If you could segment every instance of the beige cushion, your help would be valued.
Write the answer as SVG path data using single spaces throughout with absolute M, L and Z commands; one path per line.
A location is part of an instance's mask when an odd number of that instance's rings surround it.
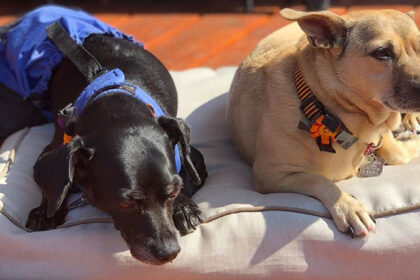
M 205 214 L 207 223 L 202 225 L 193 233 L 181 239 L 182 251 L 173 263 L 159 267 L 149 266 L 134 260 L 106 214 L 89 206 L 75 209 L 70 212 L 64 225 L 59 229 L 43 232 L 28 233 L 23 228 L 28 212 L 39 204 L 41 197 L 40 191 L 32 177 L 32 166 L 41 150 L 49 141 L 54 130 L 51 124 L 20 131 L 9 137 L 0 149 L 0 172 L 13 157 L 13 151 L 18 151 L 7 176 L 0 178 L 0 278 L 9 279 L 137 279 L 275 279 L 420 279 L 420 268 L 418 261 L 420 254 L 420 160 L 403 166 L 386 167 L 381 177 L 366 179 L 355 178 L 338 183 L 340 187 L 357 196 L 369 210 L 382 217 L 377 219 L 377 233 L 368 239 L 353 239 L 337 231 L 324 206 L 315 199 L 297 194 L 257 194 L 252 187 L 253 177 L 251 168 L 241 159 L 227 133 L 224 121 L 225 99 L 235 68 L 229 67 L 214 71 L 207 69 L 197 69 L 172 73 L 179 92 L 180 105 L 179 116 L 184 117 L 191 126 L 192 144 L 204 153 L 209 175 L 206 185 L 193 196 Z

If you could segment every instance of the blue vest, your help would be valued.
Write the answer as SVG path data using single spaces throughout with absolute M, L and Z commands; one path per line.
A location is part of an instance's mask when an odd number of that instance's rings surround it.
M 7 31 L 5 44 L 0 44 L 0 82 L 24 97 L 28 97 L 31 94 L 44 94 L 48 89 L 49 83 L 53 70 L 62 60 L 65 57 L 47 37 L 46 28 L 51 24 L 58 21 L 66 30 L 74 41 L 78 44 L 82 44 L 85 38 L 92 34 L 107 34 L 117 38 L 123 38 L 134 42 L 133 37 L 125 35 L 116 29 L 100 21 L 88 14 L 82 11 L 77 11 L 57 6 L 43 6 L 28 13 L 18 20 L 16 24 Z
M 135 42 L 133 38 L 102 22 L 82 11 L 78 11 L 56 6 L 43 6 L 26 14 L 15 23 L 7 32 L 3 41 L 0 45 L 0 82 L 20 95 L 25 98 L 33 94 L 45 95 L 48 90 L 49 84 L 53 70 L 62 60 L 65 56 L 47 36 L 47 27 L 56 22 L 60 23 L 75 43 L 80 44 L 91 34 L 104 34 L 119 38 L 124 38 L 143 47 L 141 43 Z M 119 69 L 114 69 L 98 77 L 87 86 L 78 97 L 74 104 L 80 114 L 90 97 L 97 91 L 111 85 L 126 85 L 124 73 Z M 129 85 L 135 89 L 134 97 L 143 102 L 152 106 L 157 118 L 165 115 L 160 107 L 146 92 L 134 85 Z M 175 145 L 175 161 L 178 173 L 180 172 L 181 164 L 178 147 Z M 133 96 L 133 94 L 123 89 L 104 91 L 93 99 L 98 98 L 110 92 L 120 92 Z M 51 122 L 54 116 L 49 112 L 43 113 Z

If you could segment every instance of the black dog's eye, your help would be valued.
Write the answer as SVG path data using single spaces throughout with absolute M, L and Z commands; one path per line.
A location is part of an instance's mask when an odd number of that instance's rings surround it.
M 394 54 L 392 48 L 388 47 L 380 47 L 370 54 L 376 59 L 384 61 L 385 60 L 391 60 L 394 58 Z
M 135 207 L 136 203 L 134 201 L 130 200 L 126 201 L 120 203 L 120 207 L 127 209 L 129 209 Z

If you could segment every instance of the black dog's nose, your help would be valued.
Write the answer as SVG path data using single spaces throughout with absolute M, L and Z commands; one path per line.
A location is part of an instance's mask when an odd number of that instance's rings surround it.
M 176 257 L 180 251 L 180 248 L 177 242 L 168 242 L 160 247 L 156 248 L 153 253 L 154 256 L 159 262 L 164 263 L 169 262 L 176 258 Z

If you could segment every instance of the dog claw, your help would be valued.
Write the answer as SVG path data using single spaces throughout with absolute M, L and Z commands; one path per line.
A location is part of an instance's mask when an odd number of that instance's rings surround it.
M 190 221 L 189 223 L 190 226 L 195 232 L 196 228 Z
M 372 221 L 376 224 L 376 220 L 373 215 L 370 214 L 370 217 Z
M 354 230 L 350 225 L 347 230 L 347 233 L 350 234 L 351 238 L 354 239 L 355 237 Z
M 45 206 L 41 206 L 31 210 L 28 216 L 27 222 L 26 222 L 25 226 L 30 229 L 34 231 L 39 231 L 53 229 L 60 225 L 64 223 L 65 218 L 67 211 L 67 209 L 63 207 L 52 217 L 48 219 L 46 208 Z
M 196 204 L 189 199 L 181 199 L 181 201 L 174 206 L 174 211 L 173 216 L 174 222 L 176 227 L 182 235 L 185 235 L 192 232 L 192 231 L 196 230 L 197 226 L 202 223 L 201 212 Z

